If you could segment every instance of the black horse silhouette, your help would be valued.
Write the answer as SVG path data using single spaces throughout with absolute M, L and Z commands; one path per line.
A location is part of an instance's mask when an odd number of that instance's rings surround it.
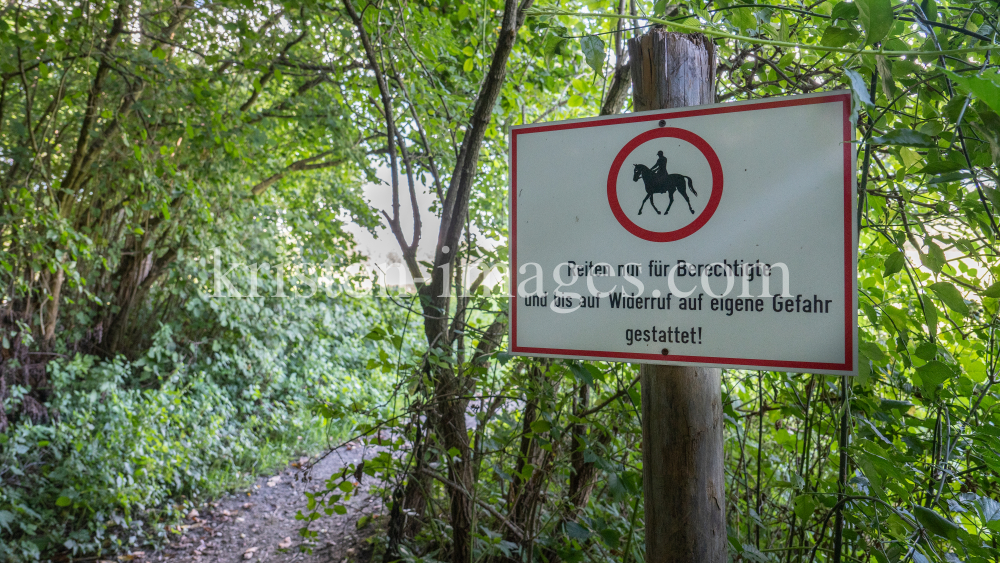
M 645 188 L 647 194 L 640 207 L 638 214 L 641 215 L 644 204 L 648 200 L 658 214 L 661 214 L 654 204 L 652 195 L 667 193 L 669 197 L 669 203 L 667 208 L 662 214 L 667 215 L 674 201 L 674 192 L 679 191 L 681 195 L 686 201 L 692 214 L 695 213 L 686 191 L 690 190 L 694 196 L 698 195 L 694 188 L 690 177 L 679 174 L 666 174 L 662 175 L 654 173 L 650 168 L 642 164 L 634 164 L 635 169 L 633 181 L 637 182 L 641 177 L 644 182 Z

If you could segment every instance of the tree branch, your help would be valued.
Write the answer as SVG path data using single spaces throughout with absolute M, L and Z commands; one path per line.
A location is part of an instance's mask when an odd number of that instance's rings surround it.
M 88 97 L 86 110 L 82 121 L 75 151 L 61 185 L 64 190 L 72 191 L 74 185 L 78 180 L 83 167 L 83 162 L 88 152 L 88 146 L 91 130 L 98 114 L 98 103 L 103 90 L 104 82 L 112 67 L 108 61 L 111 52 L 125 28 L 125 23 L 129 16 L 130 0 L 119 0 L 118 8 L 112 26 L 101 50 L 104 54 L 98 66 Z
M 240 112 L 246 112 L 257 100 L 264 87 L 274 75 L 274 63 L 269 65 L 268 71 L 259 79 L 259 88 L 255 88 L 251 96 L 240 108 Z M 279 58 L 284 57 L 290 49 L 300 42 L 306 37 L 308 28 L 306 28 L 294 39 L 286 44 L 280 53 Z
M 510 531 L 514 533 L 518 540 L 522 540 L 524 536 L 524 532 L 519 527 L 512 523 L 491 506 L 481 499 L 476 498 L 476 502 L 484 509 L 503 523 Z M 421 468 L 421 473 L 425 474 L 441 482 L 456 491 L 470 498 L 469 492 L 456 483 L 427 468 Z
M 177 6 L 175 11 L 166 27 L 161 30 L 161 36 L 165 37 L 167 41 L 171 41 L 174 37 L 177 30 L 186 19 L 194 4 L 194 0 L 184 0 L 181 4 Z M 166 43 L 163 41 L 156 41 L 151 51 L 161 47 L 161 45 Z M 170 52 L 168 56 L 172 56 L 175 51 L 175 47 L 171 46 Z
M 600 115 L 612 115 L 620 112 L 627 98 L 629 86 L 631 85 L 630 63 L 626 63 L 617 68 L 614 72 L 611 83 L 608 89 L 607 95 L 601 108 Z
M 358 30 L 366 56 L 372 68 L 381 99 L 382 111 L 386 124 L 387 141 L 390 164 L 392 195 L 392 216 L 384 212 L 389 224 L 390 229 L 403 252 L 404 258 L 411 275 L 418 290 L 424 285 L 422 281 L 423 276 L 415 257 L 416 238 L 419 234 L 418 220 L 415 216 L 415 239 L 411 244 L 407 243 L 400 224 L 399 205 L 399 169 L 395 145 L 397 134 L 392 106 L 392 102 L 387 83 L 376 53 L 363 21 L 350 0 L 343 0 L 349 16 Z M 414 216 L 420 213 L 416 204 L 414 189 L 410 180 Z
M 582 412 L 576 416 L 579 418 L 583 418 L 601 410 L 607 406 L 607 405 L 616 400 L 625 394 L 639 382 L 640 378 L 636 377 L 629 385 L 620 390 L 612 396 L 598 405 Z
M 479 155 L 486 131 L 490 124 L 493 109 L 506 77 L 506 65 L 515 42 L 517 33 L 525 18 L 524 11 L 532 5 L 532 0 L 521 0 L 520 6 L 516 0 L 506 0 L 499 35 L 488 72 L 480 89 L 466 135 L 463 140 L 442 209 L 441 222 L 431 282 L 426 292 L 434 299 L 439 299 L 448 281 L 445 265 L 449 265 L 454 261 L 466 215 Z M 441 333 L 447 329 L 447 323 L 427 322 L 428 333 Z
M 493 322 L 481 336 L 476 347 L 476 352 L 473 361 L 485 363 L 486 359 L 499 345 L 502 339 L 503 334 L 507 327 L 507 317 L 506 313 L 501 313 Z
M 282 170 L 255 185 L 251 190 L 252 196 L 258 196 L 279 180 L 289 173 L 299 171 L 327 168 L 339 165 L 343 163 L 345 159 L 338 159 L 317 163 L 315 162 L 333 153 L 333 148 L 310 157 L 296 161 Z

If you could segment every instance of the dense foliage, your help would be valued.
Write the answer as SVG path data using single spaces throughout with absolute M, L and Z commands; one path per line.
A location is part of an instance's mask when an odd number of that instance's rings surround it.
M 861 375 L 855 378 L 773 372 L 725 372 L 727 510 L 731 556 L 739 561 L 996 561 L 1000 515 L 1000 413 L 997 408 L 999 261 L 1000 76 L 994 62 L 1000 6 L 988 0 L 903 2 L 881 0 L 681 4 L 569 2 L 533 7 L 531 1 L 482 2 L 156 1 L 120 0 L 74 4 L 9 2 L 0 16 L 0 163 L 4 344 L 2 452 L 6 471 L 0 504 L 0 531 L 25 556 L 70 538 L 87 551 L 116 545 L 97 525 L 109 517 L 57 472 L 63 458 L 121 480 L 121 499 L 99 505 L 146 508 L 199 486 L 198 476 L 241 455 L 240 436 L 276 404 L 291 404 L 282 389 L 310 388 L 313 397 L 331 402 L 341 381 L 366 381 L 358 396 L 381 397 L 378 381 L 391 382 L 390 410 L 368 409 L 366 429 L 393 428 L 396 450 L 366 461 L 362 471 L 384 478 L 389 523 L 377 551 L 386 560 L 640 561 L 644 558 L 638 385 L 635 365 L 513 359 L 503 354 L 506 300 L 477 274 L 506 260 L 506 130 L 510 125 L 628 110 L 627 38 L 651 23 L 707 34 L 717 44 L 717 98 L 720 102 L 849 87 L 854 90 L 858 134 Z M 382 218 L 396 240 L 417 292 L 376 296 L 375 305 L 342 297 L 218 299 L 207 263 L 219 246 L 223 262 L 329 263 L 332 281 L 353 258 L 340 225 L 349 216 L 369 227 L 376 220 L 358 196 L 357 187 L 387 168 L 393 203 Z M 127 448 L 145 477 L 73 453 L 91 419 L 121 408 L 154 427 L 165 400 L 177 393 L 241 412 L 224 438 L 190 446 L 190 477 L 148 494 L 144 487 L 171 481 L 179 463 Z M 351 481 L 335 478 L 316 500 L 303 536 L 352 489 Z M 25 506 L 16 488 L 28 484 L 50 489 L 48 512 Z M 210 432 L 215 416 L 179 413 L 178 425 Z M 417 209 L 417 193 L 426 188 L 435 198 L 430 210 Z M 422 228 L 429 212 L 441 218 L 441 228 L 429 236 Z M 117 416 L 110 432 L 126 432 L 132 422 Z M 433 249 L 432 261 L 417 258 L 422 248 Z M 280 416 L 266 428 L 282 432 Z
M 27 386 L 21 377 L 24 367 L 10 361 L 4 408 L 12 415 L 8 427 L 0 435 L 0 534 L 0 559 L 31 559 L 61 551 L 77 554 L 134 549 L 149 542 L 156 546 L 171 536 L 166 526 L 198 502 L 232 488 L 245 486 L 256 475 L 286 463 L 289 457 L 337 444 L 363 411 L 381 412 L 388 398 L 383 377 L 365 372 L 366 361 L 379 355 L 378 345 L 363 339 L 372 321 L 392 323 L 398 312 L 361 297 L 321 291 L 309 299 L 279 298 L 273 279 L 258 279 L 259 299 L 214 298 L 214 275 L 196 261 L 178 260 L 174 267 L 181 280 L 169 280 L 163 286 L 179 302 L 173 318 L 161 319 L 148 347 L 131 360 L 122 355 L 107 359 L 81 352 L 50 352 L 44 380 Z M 248 287 L 247 276 L 229 276 L 235 288 Z M 32 395 L 44 397 L 32 411 Z
M 277 6 L 263 10 L 247 3 L 121 2 L 5 2 L 0 9 L 0 281 L 0 559 L 117 551 L 160 535 L 177 505 L 246 482 L 247 476 L 325 443 L 324 420 L 340 433 L 353 411 L 382 402 L 381 385 L 362 368 L 377 347 L 361 339 L 371 318 L 399 315 L 356 295 L 342 268 L 356 259 L 343 226 L 346 220 L 372 226 L 372 214 L 361 198 L 356 131 L 340 101 L 339 66 L 319 53 L 323 41 L 324 14 Z M 320 404 L 328 418 L 315 415 Z

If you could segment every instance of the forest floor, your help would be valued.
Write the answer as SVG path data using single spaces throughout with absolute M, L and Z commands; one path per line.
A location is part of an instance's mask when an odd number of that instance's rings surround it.
M 367 561 L 370 557 L 370 548 L 367 539 L 381 528 L 382 505 L 379 498 L 369 494 L 374 480 L 365 479 L 356 490 L 356 494 L 344 504 L 348 510 L 344 515 L 323 516 L 309 526 L 320 534 L 308 542 L 298 534 L 305 521 L 294 519 L 299 510 L 308 515 L 306 493 L 324 490 L 328 477 L 340 473 L 352 463 L 357 464 L 377 453 L 377 447 L 352 442 L 328 453 L 310 466 L 311 458 L 302 458 L 272 476 L 259 478 L 249 490 L 232 494 L 205 505 L 204 509 L 190 512 L 184 524 L 171 528 L 177 532 L 168 544 L 153 553 L 137 552 L 121 558 L 136 563 L 168 561 L 213 563 L 262 562 L 342 563 Z M 358 520 L 369 515 L 369 523 L 358 530 Z M 302 552 L 302 546 L 312 547 L 312 553 Z

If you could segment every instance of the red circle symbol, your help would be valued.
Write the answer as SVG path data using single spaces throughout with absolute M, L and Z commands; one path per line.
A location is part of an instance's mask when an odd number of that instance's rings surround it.
M 647 241 L 658 242 L 676 241 L 691 235 L 705 225 L 715 212 L 721 199 L 723 184 L 723 176 L 722 167 L 718 157 L 710 145 L 698 135 L 684 129 L 669 127 L 662 127 L 642 133 L 627 143 L 618 154 L 613 162 L 609 173 L 607 190 L 609 203 L 612 211 L 619 223 L 632 234 Z M 617 183 L 619 171 L 625 160 L 638 146 L 653 139 L 664 137 L 676 138 L 688 142 L 699 150 L 707 160 L 712 174 L 712 191 L 705 209 L 691 223 L 677 230 L 661 232 L 642 228 L 627 217 L 619 202 L 617 192 Z

